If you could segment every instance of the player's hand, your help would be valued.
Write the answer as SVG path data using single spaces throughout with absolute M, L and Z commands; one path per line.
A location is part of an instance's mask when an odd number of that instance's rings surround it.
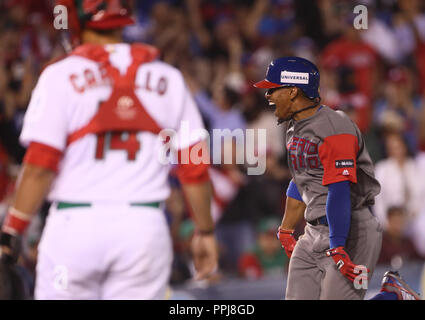
M 194 263 L 196 271 L 195 280 L 208 279 L 213 273 L 217 271 L 218 267 L 218 246 L 214 235 L 212 234 L 205 235 L 201 234 L 195 232 L 194 236 L 192 240 L 192 251 Z
M 26 287 L 20 273 L 17 268 L 16 263 L 19 257 L 21 241 L 21 236 L 14 236 L 4 232 L 0 232 L 0 300 L 16 300 L 27 299 L 26 294 Z
M 370 272 L 365 266 L 359 265 L 354 264 L 351 260 L 344 247 L 341 246 L 336 248 L 330 249 L 325 252 L 328 257 L 332 257 L 339 271 L 348 279 L 352 282 L 358 277 L 366 277 L 362 271 L 363 270 L 367 270 L 366 274 Z
M 1 262 L 6 264 L 9 265 L 15 264 L 17 261 L 19 256 L 21 243 L 20 238 L 9 234 L 5 232 L 1 232 L 0 235 L 0 258 Z
M 289 258 L 291 258 L 292 253 L 296 244 L 296 241 L 293 235 L 295 230 L 291 230 L 283 229 L 279 227 L 277 234 L 277 238 L 278 238 L 288 257 Z

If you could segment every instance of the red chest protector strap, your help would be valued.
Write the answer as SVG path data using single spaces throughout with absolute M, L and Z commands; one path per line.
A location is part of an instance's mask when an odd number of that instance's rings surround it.
M 162 130 L 155 121 L 147 112 L 138 98 L 135 93 L 136 85 L 135 83 L 137 70 L 141 64 L 154 60 L 158 55 L 158 50 L 153 47 L 139 44 L 131 46 L 132 63 L 128 68 L 126 74 L 121 75 L 118 69 L 111 65 L 109 58 L 109 54 L 101 45 L 86 44 L 75 49 L 72 54 L 84 57 L 99 63 L 99 67 L 103 77 L 108 78 L 112 84 L 112 92 L 110 96 L 107 100 L 100 103 L 98 111 L 88 124 L 69 135 L 67 141 L 68 145 L 90 133 L 95 134 L 110 132 L 129 132 L 146 131 L 157 134 Z

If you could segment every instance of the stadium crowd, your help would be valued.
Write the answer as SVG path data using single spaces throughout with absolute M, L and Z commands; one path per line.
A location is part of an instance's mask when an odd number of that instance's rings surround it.
M 211 166 L 210 174 L 214 190 L 212 210 L 216 224 L 216 232 L 220 245 L 220 269 L 215 282 L 229 275 L 257 279 L 268 273 L 281 272 L 289 262 L 275 235 L 282 216 L 286 189 L 291 178 L 286 165 L 284 127 L 278 125 L 261 92 L 251 85 L 263 78 L 269 62 L 279 56 L 301 56 L 317 64 L 321 72 L 321 96 L 323 104 L 345 111 L 358 125 L 365 136 L 368 149 L 376 166 L 376 175 L 382 187 L 373 210 L 384 228 L 384 239 L 380 262 L 399 265 L 400 261 L 423 260 L 425 253 L 425 2 L 420 0 L 372 0 L 356 1 L 368 8 L 367 30 L 358 30 L 353 27 L 353 1 L 309 0 L 135 0 L 136 25 L 124 29 L 125 41 L 150 43 L 160 49 L 162 60 L 175 66 L 181 70 L 201 112 L 208 130 L 219 129 L 267 129 L 266 172 L 262 175 L 247 175 L 246 165 L 234 163 Z M 65 54 L 63 34 L 53 28 L 53 0 L 2 0 L 0 7 L 0 217 L 5 213 L 13 192 L 19 166 L 25 152 L 18 142 L 22 121 L 31 93 L 43 66 Z M 167 203 L 167 213 L 174 242 L 175 256 L 171 284 L 181 284 L 190 279 L 193 272 L 188 245 L 193 229 L 178 181 L 171 170 L 170 179 L 172 191 Z M 34 270 L 37 254 L 37 245 L 49 204 L 47 202 L 28 232 L 21 261 L 30 282 L 34 280 Z M 296 229 L 299 236 L 303 231 L 303 224 Z

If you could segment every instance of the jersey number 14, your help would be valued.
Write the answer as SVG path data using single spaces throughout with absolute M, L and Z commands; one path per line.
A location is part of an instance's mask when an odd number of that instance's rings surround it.
M 127 160 L 132 161 L 136 160 L 137 153 L 140 149 L 140 143 L 137 138 L 137 132 L 109 132 L 107 133 L 103 133 L 97 134 L 97 141 L 95 157 L 98 160 L 102 160 L 105 156 L 105 152 L 108 150 L 123 150 L 127 152 Z

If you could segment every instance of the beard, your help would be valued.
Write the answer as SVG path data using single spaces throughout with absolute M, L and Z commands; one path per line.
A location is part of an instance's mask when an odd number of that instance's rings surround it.
M 294 115 L 295 114 L 291 114 L 290 116 L 283 118 L 279 118 L 277 121 L 277 125 L 279 125 L 292 119 Z
M 275 114 L 275 115 L 277 118 L 277 125 L 279 125 L 283 123 L 292 119 L 294 114 L 292 111 L 288 116 L 288 112 L 287 111 L 283 114 L 283 118 L 282 116 L 279 116 Z

